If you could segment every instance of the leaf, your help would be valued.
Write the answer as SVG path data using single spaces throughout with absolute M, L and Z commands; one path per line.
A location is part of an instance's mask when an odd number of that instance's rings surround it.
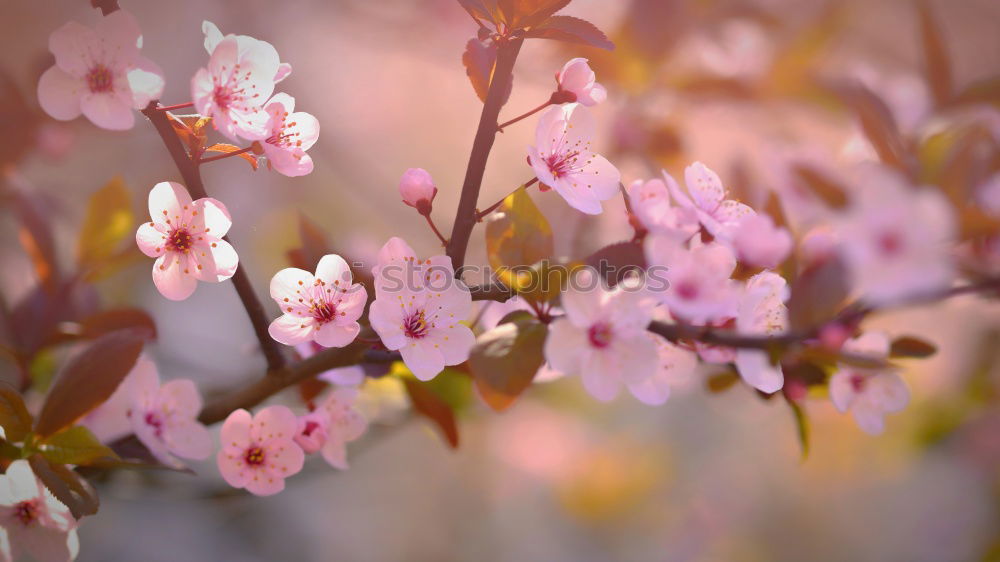
M 255 172 L 258 168 L 259 164 L 256 156 L 249 152 L 240 152 L 246 149 L 234 145 L 223 143 L 218 143 L 207 147 L 203 150 L 206 152 L 217 152 L 229 154 L 234 154 L 248 162 Z
M 205 130 L 206 125 L 210 122 L 210 118 L 197 115 L 186 115 L 178 116 L 171 113 L 167 112 L 170 122 L 181 141 L 187 147 L 189 154 L 200 154 L 207 141 L 207 134 Z
M 941 108 L 950 102 L 954 91 L 953 74 L 948 54 L 939 24 L 926 0 L 921 0 L 916 4 L 919 14 L 922 43 L 924 70 L 927 82 L 937 106 Z
M 904 336 L 896 338 L 892 341 L 890 349 L 890 358 L 924 358 L 932 356 L 937 352 L 937 348 L 934 344 L 913 336 Z
M 598 274 L 612 287 L 618 284 L 630 273 L 641 273 L 646 267 L 646 262 L 641 243 L 630 241 L 626 241 L 609 245 L 595 252 L 586 258 L 585 264 L 597 270 Z
M 876 151 L 882 162 L 904 172 L 908 172 L 908 159 L 906 146 L 893 116 L 886 103 L 878 96 L 859 82 L 848 86 L 840 85 L 830 86 L 834 93 L 852 110 L 859 121 L 865 135 Z
M 536 373 L 544 362 L 543 350 L 548 328 L 527 311 L 518 311 L 506 317 L 496 328 L 481 335 L 472 349 L 469 359 L 469 363 L 477 388 L 486 403 L 495 411 L 499 412 L 508 408 L 530 385 Z
M 528 37 L 550 39 L 567 42 L 587 45 L 610 50 L 614 50 L 614 45 L 601 30 L 586 20 L 570 16 L 552 16 L 542 24 L 529 30 L 524 36 Z
M 44 209 L 46 205 L 35 194 L 30 194 L 11 186 L 7 191 L 12 200 L 11 206 L 19 222 L 18 239 L 29 258 L 40 282 L 48 292 L 53 292 L 58 282 L 58 266 L 52 229 Z
M 529 28 L 537 26 L 550 19 L 552 15 L 569 4 L 571 0 L 499 0 L 498 5 L 506 23 L 512 28 Z
M 132 209 L 131 196 L 123 180 L 120 176 L 113 179 L 89 197 L 84 223 L 80 232 L 77 250 L 78 264 L 87 269 L 96 268 L 115 254 L 122 242 L 131 236 L 135 227 L 135 217 Z
M 119 460 L 114 451 L 100 442 L 89 429 L 80 425 L 75 425 L 64 429 L 41 441 L 42 447 L 41 452 L 51 463 L 81 465 L 87 465 L 98 460 Z
M 458 0 L 459 3 L 478 23 L 484 20 L 495 24 L 498 20 L 497 16 L 499 15 L 498 9 L 496 5 L 496 0 Z
M 553 235 L 549 223 L 535 205 L 523 186 L 503 200 L 503 201 L 486 226 L 486 240 L 488 261 L 502 283 L 515 290 L 532 282 L 531 274 L 522 266 L 530 266 L 550 257 L 553 253 Z
M 6 440 L 12 442 L 21 442 L 31 430 L 32 418 L 25 405 L 22 396 L 13 387 L 6 383 L 0 382 L 0 424 L 3 428 Z
M 401 377 L 402 379 L 415 411 L 432 421 L 441 431 L 446 441 L 451 448 L 457 448 L 459 443 L 458 429 L 453 410 L 441 397 L 428 388 L 426 384 L 410 376 Z
M 28 458 L 29 464 L 37 477 L 56 498 L 68 507 L 74 518 L 79 519 L 85 516 L 97 513 L 100 503 L 96 491 L 85 479 L 74 471 L 61 464 L 49 462 L 41 453 L 37 453 Z
M 131 331 L 125 330 L 110 333 L 100 337 L 82 351 L 67 361 L 53 383 L 36 421 L 35 432 L 41 437 L 47 437 L 72 424 L 108 399 L 135 364 L 143 346 L 143 339 Z
M 848 200 L 845 188 L 824 173 L 806 164 L 796 164 L 792 167 L 796 178 L 800 180 L 801 184 L 812 192 L 828 206 L 833 209 L 841 209 L 847 206 Z
M 850 290 L 846 268 L 840 259 L 834 257 L 822 261 L 807 268 L 792 282 L 788 304 L 789 320 L 792 331 L 811 330 L 829 321 L 841 310 Z
M 798 402 L 791 400 L 786 400 L 792 411 L 796 425 L 797 435 L 801 449 L 801 457 L 803 461 L 808 457 L 810 449 L 810 426 L 808 418 L 804 409 Z
M 145 339 L 156 339 L 157 331 L 154 319 L 144 310 L 137 308 L 120 308 L 99 312 L 86 317 L 80 322 L 82 338 L 94 339 L 119 330 L 128 330 Z
M 485 103 L 497 56 L 497 45 L 491 41 L 483 41 L 473 38 L 468 41 L 462 57 L 462 62 L 465 67 L 467 75 L 479 99 Z

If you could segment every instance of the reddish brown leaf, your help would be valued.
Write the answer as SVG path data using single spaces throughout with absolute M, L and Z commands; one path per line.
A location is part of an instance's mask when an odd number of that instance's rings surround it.
M 542 38 L 587 45 L 610 50 L 614 49 L 614 45 L 601 30 L 586 20 L 570 16 L 552 16 L 542 24 L 529 30 L 525 36 L 527 37 Z
M 925 358 L 936 354 L 937 348 L 934 344 L 913 336 L 904 336 L 894 339 L 891 344 L 890 355 L 891 358 Z
M 806 269 L 792 282 L 788 304 L 789 318 L 792 330 L 809 330 L 831 320 L 841 310 L 850 290 L 846 268 L 839 258 L 829 258 Z
M 504 411 L 529 387 L 535 375 L 544 362 L 543 349 L 548 329 L 531 314 L 525 311 L 518 311 L 507 317 L 495 328 L 480 336 L 470 354 L 469 365 L 477 387 L 486 403 L 495 411 Z
M 30 431 L 33 420 L 24 403 L 23 398 L 13 387 L 6 383 L 0 382 L 0 425 L 4 430 L 6 440 L 10 442 L 21 442 Z
M 229 154 L 234 154 L 248 162 L 255 172 L 258 168 L 259 164 L 256 156 L 249 152 L 240 152 L 245 149 L 234 145 L 222 143 L 218 143 L 207 147 L 203 150 L 206 152 L 217 152 Z
M 848 86 L 835 85 L 831 88 L 853 112 L 858 119 L 866 136 L 877 152 L 881 161 L 904 172 L 908 171 L 907 153 L 906 146 L 893 116 L 886 103 L 878 96 L 860 83 Z
M 458 429 L 453 410 L 447 403 L 424 383 L 411 377 L 403 377 L 405 386 L 415 411 L 432 421 L 441 431 L 448 444 L 453 448 L 457 448 L 459 443 Z
M 74 518 L 79 519 L 85 516 L 96 514 L 100 504 L 96 491 L 88 481 L 74 471 L 61 464 L 51 462 L 40 453 L 36 453 L 27 459 L 33 471 L 38 478 L 58 500 L 68 507 Z
M 505 22 L 512 28 L 530 28 L 542 24 L 557 12 L 569 4 L 571 0 L 498 0 L 498 6 Z
M 830 207 L 834 209 L 843 209 L 847 204 L 848 200 L 845 188 L 827 175 L 813 167 L 805 164 L 795 164 L 793 168 L 793 172 L 802 185 L 808 189 Z
M 171 113 L 167 112 L 170 122 L 178 136 L 182 142 L 191 154 L 199 154 L 207 141 L 207 135 L 205 131 L 205 127 L 211 119 L 197 115 L 188 115 L 178 116 Z
M 611 286 L 615 286 L 624 279 L 628 273 L 639 273 L 646 268 L 646 262 L 641 243 L 626 241 L 609 245 L 595 252 L 586 258 L 585 263 L 597 270 L 600 276 Z
M 33 195 L 11 186 L 8 192 L 11 199 L 11 205 L 19 221 L 18 239 L 30 259 L 39 280 L 49 291 L 54 290 L 58 279 L 58 265 L 56 259 L 55 246 L 51 228 L 44 209 L 46 204 Z
M 924 70 L 927 82 L 938 107 L 942 107 L 951 101 L 953 93 L 953 75 L 949 57 L 939 24 L 926 0 L 920 0 L 918 5 L 924 62 Z
M 497 46 L 491 41 L 481 41 L 477 39 L 469 39 L 462 57 L 462 62 L 466 69 L 466 73 L 479 99 L 485 103 L 486 98 L 497 55 Z
M 47 437 L 72 424 L 108 399 L 135 364 L 143 346 L 143 338 L 128 329 L 107 334 L 97 339 L 84 350 L 67 360 L 51 387 L 36 422 L 35 432 L 41 437 Z
M 154 319 L 144 310 L 136 308 L 120 308 L 99 312 L 84 318 L 81 322 L 81 333 L 84 338 L 93 339 L 120 330 L 130 330 L 141 337 L 147 339 L 154 339 L 158 336 Z
M 496 24 L 499 19 L 499 13 L 496 0 L 458 0 L 459 4 L 478 22 L 484 21 Z

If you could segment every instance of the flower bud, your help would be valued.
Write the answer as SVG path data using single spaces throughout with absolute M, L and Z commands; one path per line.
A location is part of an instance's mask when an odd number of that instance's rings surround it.
M 313 412 L 298 418 L 299 424 L 299 428 L 293 440 L 303 449 L 306 454 L 310 454 L 314 453 L 323 447 L 327 439 L 327 429 L 328 421 L 324 415 L 320 412 Z
M 399 184 L 399 191 L 404 203 L 415 208 L 423 215 L 428 215 L 431 211 L 431 204 L 437 192 L 437 189 L 430 174 L 422 168 L 411 168 L 404 173 Z
M 553 103 L 559 103 L 576 101 L 586 106 L 592 106 L 605 101 L 607 94 L 605 88 L 600 84 L 596 82 L 596 77 L 586 58 L 574 58 L 567 62 L 557 76 L 558 92 L 552 98 Z

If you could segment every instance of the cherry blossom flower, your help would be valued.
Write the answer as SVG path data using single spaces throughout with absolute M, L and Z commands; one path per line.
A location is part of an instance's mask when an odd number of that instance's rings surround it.
M 841 252 L 850 270 L 855 287 L 870 303 L 881 304 L 946 287 L 952 280 L 954 271 L 948 243 L 955 236 L 956 222 L 953 210 L 945 197 L 939 192 L 930 188 L 914 188 L 898 173 L 879 167 L 869 167 L 861 173 L 862 180 L 851 204 L 838 229 Z
M 357 389 L 349 388 L 339 388 L 330 392 L 316 410 L 299 418 L 299 430 L 294 440 L 308 453 L 320 452 L 325 460 L 333 467 L 346 470 L 348 466 L 346 455 L 346 444 L 359 438 L 367 428 L 367 422 L 361 413 L 355 407 L 359 394 Z
M 410 168 L 402 176 L 399 183 L 399 191 L 404 203 L 416 209 L 422 214 L 430 214 L 433 200 L 438 190 L 430 174 L 422 168 Z
M 238 141 L 240 137 L 250 140 L 264 140 L 270 133 L 271 115 L 262 109 L 262 105 L 272 94 L 275 84 L 290 73 L 290 66 L 281 64 L 276 50 L 271 44 L 248 36 L 227 35 L 223 37 L 213 23 L 203 22 L 203 30 L 206 35 L 205 45 L 210 55 L 207 67 L 199 69 L 191 80 L 191 92 L 195 107 L 201 115 L 212 118 L 213 127 L 234 141 Z
M 471 309 L 471 296 L 467 287 L 459 280 L 455 279 L 451 260 L 446 256 L 436 256 L 424 261 L 416 260 L 413 250 L 400 238 L 391 238 L 379 253 L 378 265 L 374 268 L 376 292 L 376 299 L 372 302 L 369 315 L 371 324 L 388 350 L 399 350 L 406 365 L 419 380 L 431 380 L 448 365 L 457 365 L 467 360 L 475 339 L 471 329 L 460 323 L 468 317 Z
M 830 379 L 830 398 L 837 410 L 843 413 L 850 411 L 859 427 L 865 432 L 874 435 L 882 433 L 885 427 L 884 414 L 902 411 L 909 402 L 910 395 L 906 384 L 898 374 L 891 370 L 873 370 L 841 365 L 839 369 Z M 889 350 L 889 339 L 884 333 L 870 332 L 845 342 L 844 350 L 877 357 L 887 357 Z
M 603 102 L 607 97 L 606 89 L 600 84 L 596 82 L 596 75 L 590 67 L 586 58 L 574 58 L 566 62 L 556 77 L 558 85 L 558 93 L 562 95 L 562 99 L 571 102 L 578 102 L 585 106 L 593 106 Z M 565 95 L 572 93 L 572 97 Z
M 313 169 L 313 161 L 306 151 L 313 146 L 318 138 L 319 130 L 319 123 L 313 115 L 303 112 L 294 112 L 295 99 L 287 94 L 279 93 L 273 96 L 264 107 L 264 111 L 269 117 L 266 135 L 258 141 L 267 159 L 269 167 L 286 176 L 295 177 L 310 174 Z
M 638 400 L 648 405 L 659 405 L 665 403 L 670 396 L 671 388 L 687 381 L 697 366 L 697 356 L 693 353 L 674 344 L 659 336 L 651 333 L 647 336 L 655 342 L 657 351 L 657 358 L 656 368 L 653 375 L 643 380 L 628 385 L 629 390 Z
M 739 296 L 738 284 L 730 278 L 736 266 L 736 260 L 731 250 L 718 242 L 687 248 L 670 235 L 655 234 L 645 238 L 644 249 L 648 265 L 661 271 L 665 268 L 663 276 L 669 285 L 663 290 L 653 292 L 667 307 L 672 315 L 693 323 L 702 324 L 735 317 L 737 301 Z
M 8 561 L 18 559 L 23 551 L 34 559 L 43 562 L 66 562 L 75 558 L 79 549 L 79 544 L 76 529 L 77 524 L 67 508 L 55 498 L 35 476 L 27 460 L 15 460 L 9 464 L 4 475 L 0 475 L 0 560 Z
M 682 191 L 676 181 L 664 171 L 666 183 L 678 205 L 694 212 L 703 228 L 711 235 L 724 241 L 732 239 L 732 232 L 742 219 L 755 213 L 750 207 L 737 201 L 725 198 L 726 192 L 720 179 L 716 173 L 700 162 L 696 162 L 685 168 L 685 182 L 687 194 Z
M 697 218 L 691 210 L 672 205 L 670 193 L 665 182 L 660 179 L 653 179 L 648 181 L 638 180 L 632 182 L 627 190 L 632 213 L 638 218 L 642 226 L 650 232 L 673 234 L 682 239 L 688 239 L 696 232 L 698 224 Z
M 99 20 L 92 29 L 75 22 L 68 22 L 50 35 L 49 48 L 57 62 L 41 76 L 38 86 L 39 102 L 46 113 L 58 120 L 72 120 L 82 113 L 98 127 L 113 130 L 127 130 L 134 125 L 134 110 L 143 108 L 161 95 L 164 85 L 163 73 L 157 65 L 139 54 L 142 41 L 141 31 L 133 16 L 126 11 L 118 10 Z
M 269 406 L 253 416 L 243 408 L 232 412 L 224 422 L 220 436 L 222 447 L 217 456 L 217 464 L 221 474 L 228 484 L 236 488 L 244 488 L 255 495 L 266 496 L 278 493 L 285 488 L 284 479 L 300 472 L 304 463 L 304 451 L 294 440 L 298 432 L 298 420 L 289 408 L 282 406 Z
M 785 303 L 789 295 L 786 279 L 773 272 L 765 271 L 750 278 L 747 282 L 739 304 L 735 330 L 744 334 L 772 336 L 786 332 L 788 326 L 788 314 Z M 772 393 L 781 389 L 784 383 L 784 378 L 780 365 L 773 365 L 766 351 L 750 349 L 738 349 L 736 353 L 735 363 L 741 377 L 751 386 L 763 392 Z
M 586 391 L 599 400 L 607 402 L 616 396 L 623 382 L 635 396 L 646 402 L 657 402 L 665 396 L 657 374 L 659 356 L 657 343 L 646 330 L 652 318 L 653 305 L 647 294 L 626 280 L 609 290 L 603 286 L 593 290 L 591 280 L 597 273 L 585 269 L 562 295 L 561 300 L 565 315 L 551 324 L 544 348 L 545 357 L 553 368 L 568 375 L 580 374 Z
M 770 216 L 762 214 L 756 214 L 745 217 L 736 227 L 733 233 L 732 245 L 739 261 L 744 264 L 772 269 L 782 263 L 789 254 L 792 246 L 792 237 L 786 229 L 776 226 Z
M 207 429 L 196 420 L 202 406 L 201 397 L 193 382 L 188 379 L 176 379 L 161 385 L 155 363 L 145 356 L 140 356 L 135 366 L 107 401 L 84 419 L 83 423 L 101 440 L 106 442 L 133 433 L 159 461 L 167 465 L 177 467 L 183 466 L 175 457 L 197 460 L 208 458 L 212 451 L 211 437 Z
M 137 245 L 145 255 L 156 258 L 152 273 L 154 284 L 163 296 L 172 300 L 185 300 L 195 291 L 198 281 L 217 283 L 231 278 L 238 267 L 238 256 L 232 246 L 222 238 L 233 224 L 225 205 L 213 198 L 204 198 L 193 201 L 184 186 L 175 182 L 160 182 L 150 191 L 148 204 L 151 221 L 140 226 L 136 234 Z
M 541 182 L 554 189 L 574 208 L 588 214 L 601 214 L 601 202 L 614 197 L 619 191 L 620 173 L 605 157 L 592 152 L 590 147 L 595 125 L 592 115 L 579 102 L 552 107 L 543 113 L 536 130 L 536 144 L 528 148 L 529 162 Z
M 269 333 L 276 341 L 288 345 L 298 345 L 312 340 L 325 347 L 343 347 L 354 341 L 361 329 L 357 321 L 363 312 L 368 294 L 362 285 L 353 283 L 350 268 L 343 258 L 334 254 L 329 254 L 320 259 L 315 275 L 297 268 L 287 268 L 280 271 L 272 278 L 270 289 L 271 296 L 284 314 L 269 325 Z

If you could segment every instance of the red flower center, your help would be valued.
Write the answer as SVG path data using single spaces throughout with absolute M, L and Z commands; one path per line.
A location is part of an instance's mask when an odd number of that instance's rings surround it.
M 575 151 L 564 154 L 554 153 L 545 158 L 545 161 L 551 174 L 558 179 L 566 176 L 572 171 L 577 161 L 578 151 Z
M 149 426 L 153 428 L 154 432 L 157 437 L 161 437 L 163 429 L 163 423 L 159 416 L 155 412 L 147 412 L 144 418 L 144 422 Z
M 898 254 L 902 251 L 904 243 L 902 237 L 896 232 L 888 231 L 881 234 L 878 239 L 878 247 L 882 254 L 888 257 L 894 256 Z
M 337 316 L 337 311 L 336 306 L 332 303 L 324 301 L 311 305 L 311 313 L 318 323 L 323 324 L 330 322 Z
M 252 466 L 258 466 L 264 463 L 265 459 L 265 452 L 260 446 L 254 446 L 247 449 L 244 458 L 246 464 Z
M 611 343 L 613 334 L 610 325 L 602 322 L 592 325 L 588 330 L 588 339 L 592 347 L 599 348 L 599 349 L 607 347 Z
M 38 503 L 38 499 L 33 499 L 17 503 L 14 507 L 14 516 L 23 524 L 27 526 L 37 520 L 39 514 Z
M 859 393 L 863 391 L 865 386 L 866 381 L 864 376 L 858 373 L 853 373 L 850 377 L 849 381 L 851 385 L 852 389 L 855 393 Z
M 95 93 L 105 93 L 113 90 L 113 77 L 111 71 L 107 67 L 102 64 L 98 64 L 89 70 L 85 78 L 90 92 Z
M 425 337 L 433 325 L 427 322 L 424 311 L 420 310 L 411 314 L 404 319 L 403 330 L 407 337 L 413 339 L 417 339 Z
M 183 228 L 176 228 L 170 232 L 166 245 L 168 250 L 179 252 L 187 252 L 193 244 L 193 240 L 191 235 L 187 229 Z

